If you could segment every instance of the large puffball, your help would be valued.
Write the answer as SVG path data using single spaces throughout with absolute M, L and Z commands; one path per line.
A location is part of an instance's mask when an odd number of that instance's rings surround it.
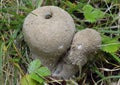
M 44 7 L 40 7 L 32 11 L 25 19 L 23 26 L 23 30 L 24 39 L 27 43 L 30 49 L 33 58 L 39 58 L 41 60 L 42 64 L 46 66 L 51 70 L 53 70 L 61 55 L 63 55 L 67 50 L 70 46 L 72 40 L 75 32 L 75 26 L 74 22 L 72 18 L 67 12 L 62 9 L 58 7 L 52 6 L 42 6 Z

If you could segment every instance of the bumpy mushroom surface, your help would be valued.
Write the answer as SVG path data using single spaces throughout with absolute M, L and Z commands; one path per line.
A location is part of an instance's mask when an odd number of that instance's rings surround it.
M 29 47 L 32 54 L 32 58 L 39 58 L 41 60 L 42 64 L 46 66 L 52 71 L 57 63 L 61 55 L 63 55 L 67 50 L 70 46 L 72 40 L 75 33 L 75 26 L 74 22 L 72 18 L 67 12 L 60 8 L 53 6 L 42 6 L 44 7 L 40 7 L 31 12 L 25 19 L 23 26 L 23 31 L 24 39 L 27 43 Z
M 83 65 L 87 63 L 87 61 L 91 58 L 91 54 L 95 54 L 93 53 L 98 50 L 98 49 L 101 44 L 101 39 L 100 34 L 96 31 L 92 29 L 86 29 L 81 31 L 80 31 L 76 33 L 73 39 L 73 41 L 69 52 L 67 56 L 65 57 L 64 58 L 58 66 L 58 67 L 54 73 L 53 76 L 58 76 L 56 77 L 67 79 L 71 77 L 78 72 L 79 68 L 77 67 L 82 67 Z
M 72 43 L 70 52 L 68 56 L 69 60 L 73 63 L 71 64 L 82 65 L 83 66 L 87 61 L 88 58 L 89 60 L 89 56 L 92 52 L 93 54 L 96 50 L 97 51 L 101 44 L 101 38 L 100 34 L 96 31 L 92 29 L 88 29 L 87 27 L 87 29 L 77 32 L 75 35 Z

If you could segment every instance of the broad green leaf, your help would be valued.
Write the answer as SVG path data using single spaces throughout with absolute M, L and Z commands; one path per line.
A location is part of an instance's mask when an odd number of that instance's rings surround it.
M 88 5 L 85 5 L 83 8 L 83 10 L 86 14 L 88 12 L 89 13 L 93 10 L 95 9 L 90 5 L 86 4 Z
M 110 43 L 109 45 L 105 44 L 107 45 L 102 47 L 103 51 L 110 53 L 112 53 L 116 52 L 119 48 L 119 44 L 114 44 Z
M 35 59 L 37 60 L 33 60 L 28 67 L 28 72 L 31 73 L 35 72 L 41 65 L 41 63 L 39 59 Z
M 36 72 L 37 74 L 43 77 L 51 75 L 51 74 L 50 70 L 46 67 L 43 67 L 39 68 Z
M 45 80 L 37 74 L 35 73 L 31 73 L 30 76 L 32 79 L 40 83 L 43 83 Z
M 92 17 L 93 15 L 96 20 L 99 18 L 103 18 L 103 12 L 98 9 L 93 9 L 95 10 L 91 13 L 93 14 Z
M 88 4 L 83 7 L 84 15 L 86 20 L 92 23 L 93 22 L 95 22 L 99 19 L 104 17 L 104 13 L 98 9 L 96 8 L 94 8 L 90 5 Z
M 37 85 L 37 81 L 36 83 L 32 78 L 31 80 L 30 75 L 25 75 L 20 81 L 20 85 Z
M 101 37 L 103 38 L 102 41 L 102 50 L 109 53 L 115 53 L 120 47 L 120 43 L 115 39 L 110 38 L 106 36 L 103 36 L 105 37 Z

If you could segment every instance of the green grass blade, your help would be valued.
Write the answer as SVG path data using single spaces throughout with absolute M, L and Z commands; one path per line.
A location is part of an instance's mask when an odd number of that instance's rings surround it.
M 3 82 L 2 78 L 3 80 L 2 76 L 3 78 L 2 66 L 3 60 L 2 62 L 3 59 L 2 58 L 4 53 L 3 52 L 4 44 L 6 43 L 0 43 L 0 84 L 3 84 L 2 80 Z
M 120 79 L 120 75 L 115 75 L 117 76 L 111 76 L 105 77 L 98 81 L 95 85 L 97 85 L 102 81 L 106 81 L 106 80 L 114 78 L 115 79 Z

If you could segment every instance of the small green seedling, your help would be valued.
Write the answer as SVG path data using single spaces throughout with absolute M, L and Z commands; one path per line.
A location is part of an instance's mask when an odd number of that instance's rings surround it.
M 105 36 L 103 36 L 102 39 L 102 50 L 108 53 L 114 53 L 120 48 L 120 44 L 117 39 L 113 38 L 115 39 Z
M 99 19 L 104 17 L 104 13 L 100 10 L 91 6 L 91 5 L 88 4 L 83 7 L 83 11 L 85 18 L 87 21 L 92 23 L 97 21 Z
M 28 74 L 25 75 L 21 80 L 21 85 L 28 85 L 30 84 L 28 83 L 33 83 L 29 85 L 37 85 L 37 84 L 44 85 L 45 79 L 45 77 L 52 75 L 51 74 L 50 70 L 46 67 L 43 67 L 41 64 L 40 60 L 38 59 L 34 60 L 33 60 L 28 67 Z
M 105 36 L 103 36 L 102 39 L 102 49 L 101 47 L 102 51 L 103 51 L 107 53 L 111 54 L 111 55 L 113 58 L 114 59 L 118 62 L 120 63 L 120 58 L 119 57 L 115 55 L 118 50 L 119 50 L 120 46 L 120 44 L 116 38 L 113 38 L 115 39 Z

